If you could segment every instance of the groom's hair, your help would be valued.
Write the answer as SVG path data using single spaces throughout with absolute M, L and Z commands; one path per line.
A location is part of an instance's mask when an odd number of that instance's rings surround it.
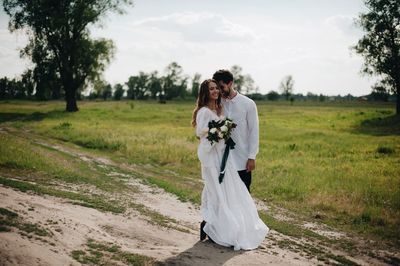
M 232 81 L 233 81 L 233 74 L 228 70 L 223 69 L 215 72 L 213 76 L 213 79 L 217 81 L 217 82 L 222 81 L 226 84 L 227 84 Z

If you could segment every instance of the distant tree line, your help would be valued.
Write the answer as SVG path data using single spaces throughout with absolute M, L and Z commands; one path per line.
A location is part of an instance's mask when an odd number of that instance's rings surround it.
M 177 62 L 172 62 L 167 66 L 162 74 L 157 71 L 153 71 L 148 73 L 141 71 L 136 75 L 131 76 L 123 83 L 118 83 L 113 86 L 106 81 L 101 77 L 97 77 L 86 84 L 86 90 L 78 90 L 77 95 L 77 99 L 101 99 L 105 100 L 110 99 L 119 100 L 123 98 L 138 100 L 153 99 L 162 102 L 174 99 L 183 99 L 197 97 L 201 81 L 201 76 L 198 72 L 191 77 L 185 74 L 182 67 Z M 64 90 L 61 90 L 61 84 L 57 84 L 57 80 L 42 74 L 40 79 L 35 78 L 33 70 L 28 70 L 19 78 L 9 79 L 6 77 L 0 79 L 0 99 L 32 99 L 41 100 L 62 99 L 65 97 Z M 254 81 L 249 74 L 243 74 L 241 66 L 235 65 L 230 69 L 234 75 L 235 88 L 242 93 L 249 94 L 256 92 L 259 89 L 254 86 Z
M 272 90 L 265 94 L 256 93 L 248 94 L 247 96 L 254 100 L 261 101 L 265 100 L 268 101 L 287 101 L 291 102 L 302 101 L 327 102 L 340 101 L 340 102 L 347 101 L 395 101 L 394 96 L 389 94 L 387 95 L 385 94 L 387 97 L 382 98 L 381 95 L 378 96 L 372 93 L 364 96 L 358 97 L 351 94 L 343 95 L 331 95 L 317 94 L 310 92 L 305 93 L 307 94 L 298 93 L 289 95 L 289 99 L 287 93 L 280 93 L 276 91 Z
M 157 100 L 163 103 L 169 100 L 196 98 L 202 79 L 200 74 L 196 73 L 191 77 L 183 73 L 183 69 L 177 62 L 172 62 L 167 66 L 162 75 L 157 71 L 153 71 L 148 73 L 141 71 L 136 75 L 130 76 L 125 82 L 112 85 L 102 78 L 98 78 L 88 84 L 86 90 L 80 90 L 76 98 L 81 99 L 95 100 L 97 99 L 108 100 L 119 100 L 123 99 L 142 100 Z M 351 101 L 355 100 L 372 101 L 394 101 L 395 97 L 386 90 L 385 85 L 379 83 L 374 86 L 371 94 L 361 97 L 357 97 L 350 94 L 344 95 L 331 96 L 309 92 L 304 95 L 300 93 L 293 93 L 294 87 L 294 80 L 291 75 L 285 76 L 282 80 L 277 91 L 272 90 L 265 94 L 260 93 L 258 87 L 255 87 L 254 82 L 249 74 L 243 74 L 241 66 L 235 65 L 230 69 L 235 76 L 234 85 L 237 90 L 255 100 L 260 101 L 264 100 L 271 101 L 317 101 L 321 102 L 330 101 Z M 20 78 L 16 78 L 10 79 L 6 77 L 0 78 L 0 99 L 60 100 L 64 99 L 65 95 L 56 79 L 42 77 L 39 82 L 34 77 L 35 73 L 31 70 L 27 70 Z

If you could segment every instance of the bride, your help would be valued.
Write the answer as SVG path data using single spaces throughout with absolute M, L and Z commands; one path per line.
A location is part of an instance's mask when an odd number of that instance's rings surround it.
M 221 96 L 220 91 L 215 80 L 207 79 L 201 84 L 197 101 L 197 105 L 193 113 L 192 125 L 196 128 L 196 134 L 200 139 L 200 143 L 198 147 L 198 156 L 201 163 L 201 171 L 204 182 L 204 188 L 202 193 L 201 208 L 201 212 L 204 220 L 201 225 L 200 234 L 200 239 L 204 240 L 207 235 L 210 240 L 220 245 L 229 247 L 233 246 L 234 250 L 248 250 L 257 248 L 263 241 L 269 230 L 259 217 L 256 207 L 245 185 L 240 178 L 238 173 L 229 156 L 226 164 L 224 180 L 219 184 L 220 167 L 225 145 L 223 140 L 213 144 L 207 139 L 208 129 L 208 123 L 213 120 L 217 121 L 223 118 L 223 112 L 221 104 Z

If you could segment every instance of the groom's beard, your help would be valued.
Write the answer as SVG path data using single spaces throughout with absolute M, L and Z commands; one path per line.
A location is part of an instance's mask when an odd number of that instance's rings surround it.
M 230 94 L 231 90 L 230 87 L 228 91 L 222 90 L 222 95 L 224 98 L 228 98 Z

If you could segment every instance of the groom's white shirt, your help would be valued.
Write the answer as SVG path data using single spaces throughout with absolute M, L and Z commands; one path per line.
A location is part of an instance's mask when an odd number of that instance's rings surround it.
M 231 156 L 238 171 L 246 169 L 246 164 L 248 159 L 255 159 L 258 152 L 259 142 L 259 125 L 257 109 L 256 105 L 254 101 L 238 92 L 236 96 L 231 99 L 222 99 L 223 111 L 225 116 L 231 119 L 238 125 L 232 132 L 231 136 L 236 144 L 234 149 L 231 152 Z

